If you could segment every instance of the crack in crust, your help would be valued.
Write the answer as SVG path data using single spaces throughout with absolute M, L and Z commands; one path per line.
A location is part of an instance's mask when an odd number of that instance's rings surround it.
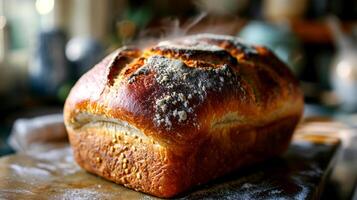
M 131 63 L 134 59 L 138 57 L 141 53 L 139 49 L 130 48 L 126 47 L 122 47 L 124 48 L 119 49 L 114 52 L 112 56 L 113 56 L 112 60 L 108 63 L 107 70 L 108 68 L 107 77 L 107 85 L 112 86 L 114 85 L 115 80 L 121 71 L 126 65 Z
M 199 34 L 201 35 L 191 36 L 180 38 L 170 42 L 167 41 L 161 42 L 155 46 L 147 49 L 143 51 L 138 59 L 132 59 L 126 63 L 126 67 L 124 75 L 126 76 L 130 76 L 142 67 L 144 63 L 146 63 L 148 58 L 157 55 L 161 55 L 169 58 L 181 60 L 183 62 L 188 66 L 194 68 L 198 68 L 213 67 L 211 68 L 221 67 L 225 64 L 237 69 L 239 60 L 243 56 L 236 56 L 241 54 L 248 55 L 253 55 L 257 54 L 257 50 L 254 47 L 244 43 L 233 37 L 225 36 L 218 36 L 210 34 Z M 120 58 L 128 60 L 124 55 Z M 118 75 L 118 72 L 113 74 Z M 138 58 L 139 54 L 136 54 Z

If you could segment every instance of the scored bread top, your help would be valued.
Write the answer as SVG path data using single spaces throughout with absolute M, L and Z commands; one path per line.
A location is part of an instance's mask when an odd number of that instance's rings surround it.
M 111 54 L 85 74 L 81 78 L 72 89 L 65 105 L 65 122 L 68 127 L 75 128 L 80 128 L 94 120 L 98 119 L 112 123 L 119 121 L 124 122 L 141 131 L 144 135 L 153 139 L 162 145 L 169 144 L 178 145 L 195 143 L 203 134 L 213 134 L 238 127 L 245 128 L 263 126 L 284 117 L 295 115 L 301 115 L 303 108 L 302 94 L 297 81 L 286 65 L 281 62 L 271 51 L 264 47 L 245 44 L 237 37 L 209 34 L 198 34 L 161 42 L 154 46 L 142 49 L 133 47 L 124 47 Z M 88 117 L 84 119 L 77 117 L 85 113 Z

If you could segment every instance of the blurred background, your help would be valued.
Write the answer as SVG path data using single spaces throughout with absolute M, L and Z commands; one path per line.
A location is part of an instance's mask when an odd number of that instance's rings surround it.
M 29 117 L 47 113 L 60 112 L 64 101 L 71 87 L 79 77 L 111 51 L 126 44 L 148 42 L 158 39 L 202 32 L 226 34 L 242 37 L 249 42 L 266 45 L 274 51 L 282 60 L 288 64 L 299 79 L 303 88 L 307 105 L 305 115 L 336 116 L 357 127 L 357 118 L 354 114 L 357 108 L 357 1 L 352 0 L 223 0 L 218 2 L 214 0 L 182 0 L 178 1 L 154 0 L 141 1 L 117 0 L 0 0 L 0 131 L 2 154 L 12 152 L 5 142 L 14 121 L 20 117 Z
M 357 1 L 352 0 L 223 0 L 218 2 L 213 0 L 182 0 L 178 1 L 152 0 L 145 1 L 113 0 L 96 1 L 92 0 L 0 0 L 0 147 L 4 149 L 1 154 L 11 152 L 6 143 L 6 138 L 10 132 L 14 120 L 20 117 L 29 117 L 47 113 L 60 112 L 64 101 L 71 87 L 79 77 L 110 52 L 123 45 L 134 43 L 145 43 L 158 39 L 202 32 L 218 33 L 239 36 L 250 42 L 268 46 L 287 64 L 301 81 L 307 105 L 305 115 L 331 116 L 341 118 L 356 127 L 357 118 L 354 114 L 357 108 Z
M 344 122 L 357 129 L 357 0 L 194 0 L 171 1 L 167 0 L 101 0 L 0 0 L 0 156 L 14 152 L 7 142 L 7 138 L 16 119 L 61 112 L 64 101 L 70 89 L 78 78 L 106 55 L 123 45 L 135 43 L 143 44 L 164 38 L 204 32 L 227 34 L 241 37 L 251 43 L 266 45 L 276 53 L 280 59 L 287 63 L 301 81 L 306 103 L 305 116 L 330 117 Z

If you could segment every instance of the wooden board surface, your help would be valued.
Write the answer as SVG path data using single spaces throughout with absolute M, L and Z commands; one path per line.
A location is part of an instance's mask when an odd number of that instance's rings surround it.
M 190 192 L 176 198 L 183 199 L 277 199 L 317 199 L 322 191 L 325 179 L 328 174 L 340 143 L 335 137 L 305 133 L 303 134 L 296 134 L 287 152 L 280 157 L 275 158 L 256 166 L 245 169 L 202 186 L 195 188 Z M 0 163 L 0 199 L 157 199 L 154 197 L 143 194 L 112 183 L 101 178 L 87 173 L 81 169 L 74 163 L 71 150 L 67 144 L 59 148 L 35 153 L 17 154 L 1 158 Z

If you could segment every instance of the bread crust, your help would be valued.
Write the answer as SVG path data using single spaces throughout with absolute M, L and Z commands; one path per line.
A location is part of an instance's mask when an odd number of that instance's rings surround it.
M 294 129 L 302 114 L 303 106 L 303 96 L 297 81 L 288 68 L 265 47 L 247 45 L 233 37 L 203 34 L 162 42 L 152 47 L 141 49 L 124 47 L 111 54 L 82 77 L 72 89 L 66 101 L 64 111 L 65 123 L 77 162 L 88 171 L 128 187 L 160 197 L 171 197 L 189 189 L 194 185 L 201 184 L 237 169 L 282 153 L 288 146 Z

